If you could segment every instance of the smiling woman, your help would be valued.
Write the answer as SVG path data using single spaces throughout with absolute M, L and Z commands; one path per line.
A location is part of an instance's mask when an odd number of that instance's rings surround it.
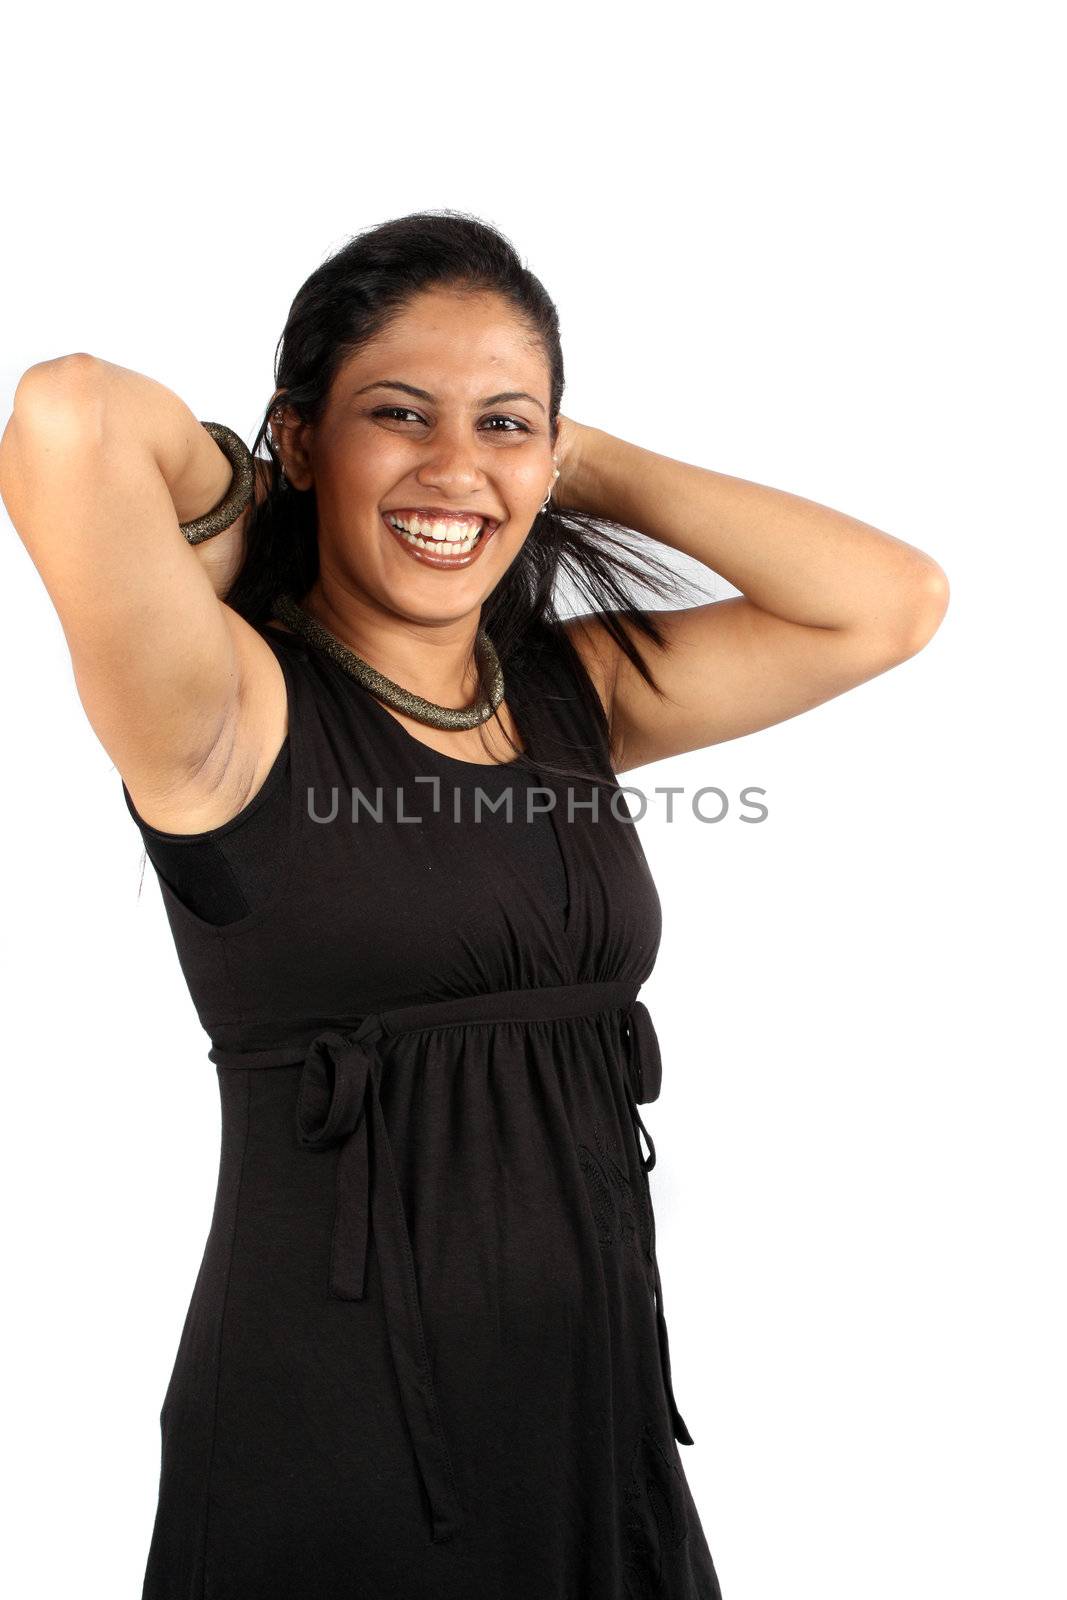
M 346 1600 L 353 1593 L 418 1600 L 719 1599 L 719 1581 L 677 1446 L 694 1443 L 675 1396 L 648 1174 L 656 1153 L 637 1107 L 658 1098 L 663 1068 L 652 1018 L 638 996 L 661 944 L 660 900 L 616 778 L 620 770 L 777 721 L 869 678 L 922 647 L 945 609 L 944 576 L 922 552 L 828 508 L 652 454 L 560 416 L 564 369 L 555 306 L 505 238 L 479 219 L 431 211 L 361 233 L 315 271 L 292 302 L 264 422 L 255 498 L 223 533 L 195 546 L 181 535 L 228 493 L 227 460 L 187 407 L 160 384 L 82 354 L 26 375 L 0 455 L 4 498 L 59 611 L 86 712 L 122 774 L 124 800 L 156 865 L 175 946 L 220 1079 L 222 1137 L 215 1210 L 161 1413 L 162 1467 L 142 1600 Z M 656 540 L 701 559 L 744 591 L 738 600 L 650 614 L 633 601 L 633 584 L 673 600 L 683 593 Z M 493 822 L 439 806 L 447 778 L 464 797 L 486 784 Z M 417 818 L 380 803 L 385 787 L 431 796 Z M 556 607 L 565 580 L 590 610 L 565 621 Z M 640 633 L 660 650 L 655 676 L 634 641 Z M 369 815 L 327 797 L 370 796 Z
M 222 1136 L 215 1210 L 162 1408 L 159 1494 L 143 1600 L 340 1600 L 355 1592 L 431 1600 L 657 1593 L 678 1600 L 716 1600 L 719 1584 L 677 1447 L 692 1440 L 675 1401 L 639 1111 L 659 1090 L 657 1037 L 638 995 L 660 944 L 659 902 L 639 840 L 621 800 L 611 757 L 610 673 L 555 610 L 561 578 L 597 611 L 639 672 L 648 669 L 618 619 L 658 638 L 628 585 L 675 597 L 686 589 L 650 549 L 635 562 L 624 526 L 565 504 L 583 430 L 560 416 L 563 370 L 555 307 L 504 237 L 474 218 L 428 212 L 370 229 L 319 268 L 293 301 L 261 436 L 254 499 L 222 533 L 194 545 L 180 533 L 226 496 L 230 473 L 215 441 L 171 392 L 139 374 L 81 355 L 26 375 L 3 449 L 3 495 L 62 616 L 83 704 L 121 773 L 124 800 L 156 867 L 175 946 L 219 1076 Z M 590 1183 L 589 1150 L 641 1220 L 640 1238 L 605 1227 L 604 1195 Z M 384 786 L 424 800 L 415 812 L 372 804 Z M 348 793 L 370 797 L 371 812 L 329 802 Z

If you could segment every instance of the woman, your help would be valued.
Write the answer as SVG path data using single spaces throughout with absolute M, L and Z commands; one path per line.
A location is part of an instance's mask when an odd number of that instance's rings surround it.
M 933 635 L 948 599 L 937 563 L 903 542 L 812 502 L 662 457 L 560 416 L 563 364 L 554 305 L 505 239 L 480 221 L 449 212 L 410 215 L 359 235 L 311 276 L 290 308 L 252 503 L 208 516 L 230 493 L 238 458 L 161 384 L 82 354 L 29 369 L 0 449 L 2 495 L 59 612 L 87 715 L 122 775 L 124 797 L 155 864 L 178 953 L 220 1077 L 223 1145 L 214 1217 L 161 1414 L 162 1474 L 144 1600 L 335 1600 L 355 1594 L 411 1600 L 616 1600 L 617 1596 L 718 1597 L 719 1583 L 676 1445 L 693 1442 L 674 1397 L 647 1172 L 655 1156 L 637 1108 L 660 1090 L 656 1032 L 638 995 L 660 944 L 659 902 L 616 776 L 787 719 L 904 661 Z M 741 591 L 725 602 L 648 613 L 633 604 L 626 578 L 677 593 L 651 545 L 628 557 L 625 529 L 698 558 Z M 563 622 L 554 601 L 566 575 L 588 608 Z M 634 636 L 656 648 L 652 672 Z

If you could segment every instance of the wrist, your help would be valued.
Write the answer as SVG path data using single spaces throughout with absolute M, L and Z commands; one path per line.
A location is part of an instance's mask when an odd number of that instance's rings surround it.
M 571 423 L 568 432 L 568 442 L 558 494 L 562 504 L 573 509 L 593 514 L 604 512 L 600 501 L 602 490 L 599 462 L 610 436 L 597 428 Z

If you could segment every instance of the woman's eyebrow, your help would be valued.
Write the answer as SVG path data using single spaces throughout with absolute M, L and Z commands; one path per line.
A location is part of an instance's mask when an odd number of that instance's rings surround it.
M 432 403 L 435 398 L 431 393 L 396 380 L 378 380 L 353 392 L 352 399 L 376 388 L 387 388 L 399 390 L 416 398 Z M 529 400 L 544 412 L 546 409 L 541 401 L 524 391 L 509 391 L 482 398 L 474 403 L 479 406 L 483 406 L 521 399 Z

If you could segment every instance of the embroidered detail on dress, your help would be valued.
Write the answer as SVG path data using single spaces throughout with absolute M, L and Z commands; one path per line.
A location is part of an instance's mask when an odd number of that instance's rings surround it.
M 638 1249 L 649 1263 L 652 1259 L 651 1232 L 648 1200 L 642 1184 L 636 1192 L 628 1173 L 620 1158 L 618 1146 L 608 1144 L 598 1125 L 593 1124 L 593 1137 L 597 1148 L 595 1153 L 584 1142 L 577 1145 L 580 1166 L 588 1184 L 601 1245 L 610 1245 L 617 1241 Z
M 673 1445 L 665 1444 L 658 1428 L 652 1423 L 646 1423 L 632 1453 L 630 1477 L 623 1490 L 624 1524 L 627 1536 L 626 1579 L 626 1600 L 655 1600 L 664 1593 L 664 1559 L 685 1541 L 689 1533 L 687 1508 L 680 1463 Z

